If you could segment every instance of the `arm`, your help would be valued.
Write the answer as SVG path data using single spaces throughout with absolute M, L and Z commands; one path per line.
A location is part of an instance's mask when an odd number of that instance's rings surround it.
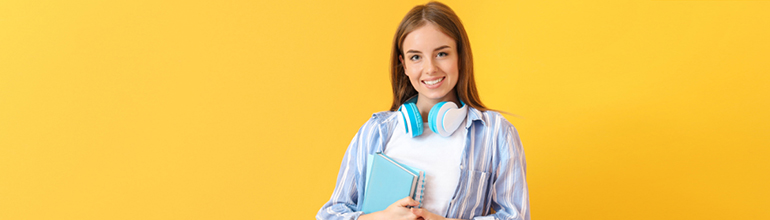
M 359 180 L 363 178 L 361 170 L 365 167 L 366 150 L 370 145 L 376 141 L 379 135 L 378 127 L 372 118 L 360 128 L 348 147 L 342 161 L 338 175 L 335 188 L 329 201 L 323 205 L 316 215 L 316 219 L 333 220 L 349 220 L 356 219 L 364 213 L 359 210 L 358 204 L 359 202 L 359 191 L 363 191 L 363 186 L 359 185 Z
M 381 135 L 378 125 L 374 117 L 361 127 L 356 135 L 351 142 L 344 156 L 338 175 L 336 186 L 331 198 L 327 203 L 323 205 L 316 215 L 316 219 L 343 220 L 349 220 L 356 219 L 360 220 L 397 219 L 416 219 L 416 217 L 407 206 L 417 206 L 419 203 L 408 197 L 395 202 L 386 209 L 381 211 L 365 214 L 360 209 L 359 203 L 361 198 L 359 196 L 363 190 L 363 170 L 366 165 L 366 157 L 371 149 L 380 141 Z
M 522 144 L 517 131 L 511 124 L 506 122 L 506 127 L 500 135 L 498 150 L 499 157 L 498 166 L 492 187 L 492 207 L 497 213 L 482 217 L 475 217 L 476 220 L 495 219 L 505 220 L 512 219 L 530 220 L 528 189 L 526 179 L 526 162 Z

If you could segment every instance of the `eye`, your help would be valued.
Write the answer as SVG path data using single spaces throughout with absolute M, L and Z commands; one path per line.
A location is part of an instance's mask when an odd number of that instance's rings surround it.
M 416 61 L 420 59 L 420 56 L 418 55 L 414 55 L 409 58 L 409 59 L 413 61 Z
M 448 55 L 448 53 L 444 52 L 439 52 L 437 55 L 437 57 L 443 57 Z

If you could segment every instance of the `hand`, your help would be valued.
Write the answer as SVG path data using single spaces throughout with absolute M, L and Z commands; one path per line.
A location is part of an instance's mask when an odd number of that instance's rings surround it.
M 434 214 L 423 208 L 414 208 L 411 210 L 413 214 L 419 217 L 419 219 L 430 220 L 445 220 L 447 219 L 442 216 Z
M 406 197 L 395 202 L 388 207 L 384 210 L 363 215 L 359 216 L 359 220 L 377 219 L 387 220 L 395 219 L 400 220 L 415 220 L 419 218 L 406 206 L 416 206 L 420 203 L 414 200 L 409 197 Z

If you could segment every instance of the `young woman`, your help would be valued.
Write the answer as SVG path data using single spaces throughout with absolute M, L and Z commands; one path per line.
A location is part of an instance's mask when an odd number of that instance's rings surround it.
M 317 219 L 491 219 L 529 219 L 529 203 L 526 179 L 526 165 L 523 148 L 516 129 L 498 113 L 488 109 L 481 103 L 475 87 L 471 50 L 467 35 L 459 19 L 449 7 L 436 1 L 413 8 L 402 20 L 394 37 L 391 60 L 391 80 L 394 98 L 390 111 L 375 113 L 361 128 L 353 139 L 344 156 L 332 197 L 318 212 Z M 425 171 L 426 177 L 422 208 L 410 208 L 420 203 L 407 197 L 394 203 L 384 210 L 365 214 L 361 211 L 363 198 L 367 155 L 381 152 L 399 162 Z

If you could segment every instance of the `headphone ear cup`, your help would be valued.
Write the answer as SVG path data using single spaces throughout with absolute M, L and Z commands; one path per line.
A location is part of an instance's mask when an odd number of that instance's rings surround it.
M 446 137 L 450 136 L 451 134 L 455 132 L 466 118 L 468 110 L 467 105 L 463 105 L 460 109 L 456 105 L 452 104 L 447 110 L 440 113 L 440 117 L 437 120 L 441 121 L 441 126 L 439 130 L 445 132 L 443 135 Z
M 454 112 L 458 109 L 455 103 L 449 102 L 441 102 L 434 106 L 431 110 L 431 114 L 430 118 L 431 122 L 431 129 L 436 133 L 444 137 L 449 137 L 454 131 L 457 127 L 449 128 L 447 122 L 451 124 L 458 119 L 450 116 L 447 120 L 447 116 L 449 112 Z M 453 113 L 449 115 L 454 115 Z
M 406 103 L 402 105 L 404 106 L 403 107 L 406 111 L 407 121 L 409 122 L 409 126 L 411 131 L 412 137 L 415 137 L 421 135 L 423 131 L 423 119 L 422 119 L 418 109 L 414 103 Z
M 439 134 L 440 132 L 438 129 L 437 120 L 440 115 L 439 113 L 442 107 L 447 102 L 440 102 L 438 103 L 432 107 L 428 117 L 429 128 L 435 133 Z

